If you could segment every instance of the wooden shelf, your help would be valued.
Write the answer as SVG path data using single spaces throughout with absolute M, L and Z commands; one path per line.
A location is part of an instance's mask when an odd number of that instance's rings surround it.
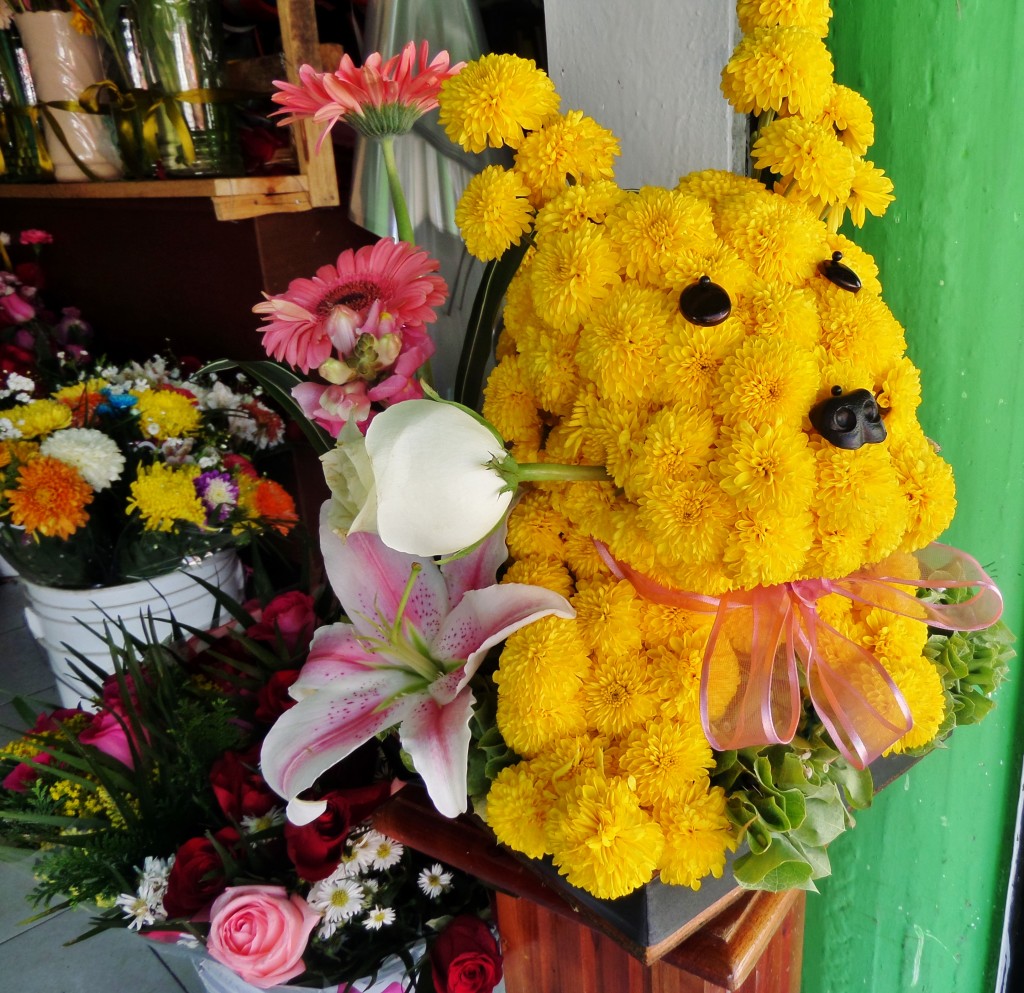
M 305 120 L 292 126 L 300 174 L 285 176 L 27 184 L 0 184 L 0 198 L 45 199 L 114 199 L 211 198 L 218 220 L 240 220 L 269 214 L 302 212 L 317 207 L 338 206 L 340 201 L 332 146 L 328 140 L 317 152 L 315 147 L 322 127 Z M 298 82 L 298 67 L 304 63 L 337 66 L 338 46 L 319 45 L 313 0 L 281 0 L 278 4 L 285 71 L 292 82 Z

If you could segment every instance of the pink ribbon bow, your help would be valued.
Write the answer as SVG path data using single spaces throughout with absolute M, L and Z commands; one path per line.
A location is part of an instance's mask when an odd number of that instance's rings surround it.
M 703 660 L 700 693 L 702 727 L 713 748 L 720 750 L 791 742 L 801 714 L 799 663 L 803 666 L 810 700 L 841 753 L 857 768 L 864 768 L 910 730 L 913 722 L 905 699 L 877 658 L 832 627 L 817 614 L 817 600 L 832 593 L 946 630 L 972 631 L 987 628 L 999 620 L 1004 602 L 998 588 L 976 560 L 962 551 L 936 542 L 913 554 L 921 566 L 921 579 L 858 573 L 836 580 L 805 580 L 712 596 L 670 589 L 614 559 L 602 544 L 597 547 L 615 575 L 628 580 L 642 597 L 657 603 L 716 615 Z M 709 690 L 732 652 L 739 657 L 739 687 L 721 715 L 711 716 Z M 927 589 L 976 588 L 976 592 L 964 602 L 946 605 L 929 603 L 899 587 Z M 742 631 L 750 649 L 718 645 L 721 634 Z

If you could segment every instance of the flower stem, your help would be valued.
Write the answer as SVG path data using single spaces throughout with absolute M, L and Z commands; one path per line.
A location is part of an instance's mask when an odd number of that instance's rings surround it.
M 562 481 L 566 482 L 583 481 L 610 481 L 611 478 L 603 466 L 539 463 L 520 463 L 508 473 L 519 482 L 531 481 L 538 482 Z
M 380 139 L 396 221 L 399 240 L 414 246 L 414 231 L 400 178 L 398 172 L 394 149 L 394 136 L 387 136 Z

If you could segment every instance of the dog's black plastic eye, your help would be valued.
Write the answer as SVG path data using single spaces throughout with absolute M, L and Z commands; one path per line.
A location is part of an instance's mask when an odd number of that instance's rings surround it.
M 680 310 L 685 319 L 695 325 L 703 327 L 712 327 L 723 323 L 731 313 L 731 300 L 726 290 L 721 286 L 715 283 L 706 275 L 702 275 L 698 281 L 685 288 L 681 293 L 679 303 Z
M 835 285 L 852 293 L 857 293 L 862 287 L 862 283 L 855 271 L 841 261 L 843 257 L 842 252 L 834 251 L 830 259 L 820 262 L 818 266 L 819 272 Z

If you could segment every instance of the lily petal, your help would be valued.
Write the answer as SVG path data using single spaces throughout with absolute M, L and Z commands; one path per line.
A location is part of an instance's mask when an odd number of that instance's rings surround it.
M 400 732 L 402 745 L 409 754 L 417 772 L 422 778 L 431 800 L 438 811 L 446 817 L 455 817 L 464 812 L 467 806 L 467 756 L 471 738 L 469 724 L 473 710 L 474 698 L 468 687 L 447 704 L 439 704 L 432 696 L 420 697 L 415 706 L 404 718 Z
M 404 720 L 411 709 L 428 694 L 424 692 L 397 697 L 409 688 L 409 674 L 394 670 L 380 670 L 359 675 L 341 677 L 328 689 L 323 689 L 305 697 L 279 717 L 264 740 L 261 755 L 261 769 L 267 784 L 290 803 L 301 793 L 310 788 L 323 773 L 345 758 L 371 737 Z M 295 805 L 293 812 L 296 817 L 319 816 L 310 809 L 316 804 Z
M 455 608 L 466 591 L 485 588 L 494 584 L 498 570 L 508 558 L 507 540 L 507 517 L 477 546 L 469 553 L 445 563 L 440 567 L 447 586 L 451 610 Z
M 382 616 L 387 624 L 394 622 L 414 564 L 419 562 L 421 569 L 405 607 L 404 617 L 429 642 L 435 637 L 448 610 L 448 595 L 443 576 L 432 561 L 398 552 L 386 546 L 376 534 L 365 532 L 354 533 L 343 539 L 326 526 L 326 517 L 322 512 L 320 530 L 321 548 L 328 578 L 349 619 L 362 634 L 377 634 L 371 623 Z
M 466 660 L 467 680 L 472 677 L 489 648 L 505 639 L 518 628 L 548 615 L 569 618 L 575 617 L 575 610 L 564 597 L 543 587 L 509 583 L 466 592 L 458 606 L 445 620 L 444 627 L 432 647 L 435 657 L 446 660 Z

